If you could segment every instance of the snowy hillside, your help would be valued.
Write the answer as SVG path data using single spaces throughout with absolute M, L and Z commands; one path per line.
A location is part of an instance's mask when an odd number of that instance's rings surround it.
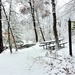
M 0 75 L 75 75 L 75 52 L 74 48 L 75 48 L 73 45 L 73 57 L 70 57 L 68 53 L 68 45 L 67 43 L 66 47 L 58 51 L 57 52 L 57 56 L 55 60 L 54 51 L 50 54 L 49 50 L 44 50 L 41 46 L 40 48 L 38 43 L 37 45 L 34 46 L 29 48 L 22 49 L 17 52 L 14 51 L 11 55 L 9 50 L 5 50 L 0 56 Z

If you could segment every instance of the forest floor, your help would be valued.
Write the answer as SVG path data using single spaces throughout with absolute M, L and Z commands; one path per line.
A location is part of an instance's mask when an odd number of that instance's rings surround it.
M 19 49 L 16 53 L 15 49 L 13 49 L 13 53 L 11 54 L 9 50 L 10 49 L 5 50 L 1 55 L 0 53 L 0 75 L 75 75 L 75 49 L 74 51 L 75 47 L 73 43 L 73 57 L 70 57 L 69 54 L 68 43 L 65 48 L 63 48 L 56 52 L 54 51 L 53 50 L 50 54 L 50 50 L 46 50 L 41 47 L 40 48 L 38 42 L 36 45 L 29 48 L 21 49 L 21 50 Z

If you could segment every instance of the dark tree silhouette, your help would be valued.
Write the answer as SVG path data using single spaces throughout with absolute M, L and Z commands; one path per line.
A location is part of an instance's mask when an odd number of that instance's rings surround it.
M 2 34 L 2 24 L 1 19 L 2 21 L 1 10 L 1 0 L 0 1 L 0 53 L 2 53 L 3 49 L 3 45 Z
M 39 20 L 38 11 L 37 10 L 39 9 L 36 9 L 36 18 L 38 22 L 38 24 L 42 37 L 43 41 L 45 41 L 45 38 L 41 27 L 40 24 Z
M 38 36 L 36 28 L 35 16 L 34 7 L 34 0 L 29 0 L 30 8 L 31 6 L 31 11 L 33 22 L 34 30 L 35 34 L 36 42 L 38 42 Z
M 17 52 L 19 50 L 17 49 L 17 45 L 16 44 L 15 38 L 13 34 L 12 29 L 10 28 L 10 23 L 8 19 L 8 16 L 7 16 L 4 6 L 2 4 L 3 9 L 6 19 L 8 25 L 8 42 L 10 40 L 10 32 L 11 32 L 12 38 L 13 38 L 13 40 Z M 11 48 L 10 42 L 9 43 L 10 52 L 12 53 L 12 48 Z M 10 6 L 9 19 L 10 19 L 10 15 L 11 15 L 11 7 Z M 9 32 L 9 31 L 11 31 Z
M 68 26 L 69 38 L 69 53 L 71 57 L 72 55 L 72 43 L 71 38 L 72 40 L 71 35 L 71 22 L 70 18 L 68 22 Z
M 58 36 L 57 32 L 56 21 L 56 10 L 55 6 L 56 6 L 55 4 L 55 0 L 51 0 L 52 2 L 52 7 L 53 19 L 53 28 L 55 39 L 56 43 L 56 47 L 59 48 Z

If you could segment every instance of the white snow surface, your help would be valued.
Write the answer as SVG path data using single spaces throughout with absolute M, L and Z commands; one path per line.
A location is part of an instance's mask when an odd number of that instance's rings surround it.
M 13 51 L 12 55 L 9 50 L 5 50 L 1 55 L 0 53 L 0 75 L 75 75 L 75 55 L 74 44 L 73 47 L 73 57 L 70 57 L 69 54 L 68 43 L 65 48 L 61 49 L 60 50 L 56 52 L 56 59 L 55 56 L 55 51 L 50 52 L 52 53 L 48 52 L 51 50 L 46 50 L 41 47 L 39 47 L 39 44 L 36 44 L 36 45 L 32 47 L 19 50 L 16 52 L 14 48 Z

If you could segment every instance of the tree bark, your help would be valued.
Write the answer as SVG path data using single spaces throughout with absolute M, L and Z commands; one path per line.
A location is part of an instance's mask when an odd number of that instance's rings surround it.
M 10 21 L 11 9 L 11 1 L 10 3 L 9 14 L 9 19 L 8 30 L 8 39 L 10 51 L 12 54 L 12 45 L 10 39 Z
M 31 6 L 31 11 L 33 22 L 34 30 L 35 34 L 36 42 L 38 42 L 38 36 L 36 28 L 35 16 L 34 7 L 34 0 L 30 1 L 32 0 L 29 0 L 30 8 Z M 32 3 L 33 3 L 33 4 L 32 5 Z
M 16 51 L 18 51 L 17 46 L 15 41 L 15 37 L 14 37 L 11 27 L 10 29 L 10 25 L 7 14 L 6 13 L 4 6 L 2 5 L 5 16 L 8 24 L 9 28 L 8 28 L 11 33 L 11 34 L 13 38 L 14 43 L 15 45 Z M 11 48 L 10 51 L 12 54 Z M 8 32 L 8 34 L 9 34 L 9 33 Z
M 38 14 L 38 10 L 37 12 L 38 9 L 36 9 L 36 17 L 38 22 L 38 26 L 39 26 L 42 37 L 43 41 L 45 41 L 45 39 L 42 29 L 40 25 Z
M 56 22 L 56 11 L 55 4 L 55 0 L 51 0 L 52 2 L 52 6 L 53 18 L 53 28 L 55 39 L 57 48 L 59 49 L 59 44 L 57 31 Z
M 3 45 L 2 34 L 2 24 L 1 19 L 2 21 L 1 10 L 1 0 L 0 1 L 0 53 L 2 53 L 3 49 Z
M 13 34 L 11 27 L 10 29 L 13 39 L 16 51 L 18 51 L 18 49 L 16 43 L 15 38 Z
M 69 53 L 71 57 L 72 55 L 72 43 L 71 32 L 71 20 L 69 19 L 68 23 L 68 27 L 69 39 Z

